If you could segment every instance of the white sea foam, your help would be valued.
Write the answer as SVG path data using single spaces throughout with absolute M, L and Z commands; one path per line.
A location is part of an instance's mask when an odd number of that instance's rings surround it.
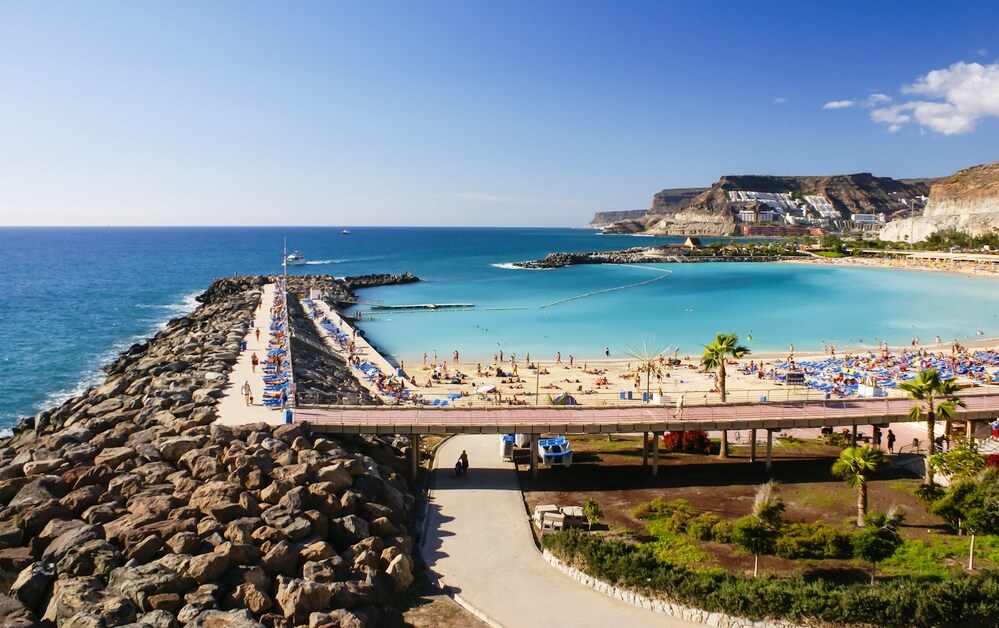
M 515 265 L 518 263 L 508 262 L 506 263 L 494 263 L 490 265 L 493 267 L 512 270 L 554 270 L 551 268 L 526 268 L 521 266 Z
M 106 376 L 102 368 L 117 359 L 123 352 L 134 344 L 148 339 L 155 333 L 164 329 L 173 318 L 190 313 L 199 305 L 196 298 L 203 292 L 199 290 L 182 296 L 177 302 L 164 304 L 137 304 L 136 308 L 162 310 L 167 314 L 166 318 L 157 317 L 147 331 L 117 342 L 97 356 L 93 362 L 94 366 L 83 372 L 78 380 L 71 386 L 50 393 L 40 402 L 33 407 L 33 413 L 37 413 L 47 408 L 57 406 L 72 398 L 83 394 L 88 388 L 101 384 Z

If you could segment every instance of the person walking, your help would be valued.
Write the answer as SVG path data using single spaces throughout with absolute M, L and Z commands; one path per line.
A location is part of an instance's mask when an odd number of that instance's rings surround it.
M 256 372 L 256 369 L 259 364 L 259 359 L 255 352 L 251 354 L 251 368 L 252 372 Z
M 890 453 L 894 453 L 894 446 L 896 439 L 895 435 L 890 428 L 887 433 L 887 446 Z
M 245 381 L 240 390 L 244 397 L 245 405 L 250 406 L 251 389 L 248 381 Z
M 461 472 L 463 475 L 467 475 L 467 471 L 469 465 L 467 453 L 464 449 L 459 457 L 459 462 L 461 466 Z
M 674 418 L 682 418 L 684 395 L 680 394 L 677 398 L 675 408 Z

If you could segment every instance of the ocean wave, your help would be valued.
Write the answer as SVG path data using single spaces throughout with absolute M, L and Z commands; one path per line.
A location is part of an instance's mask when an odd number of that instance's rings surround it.
M 136 308 L 163 310 L 167 317 L 158 316 L 150 321 L 150 326 L 145 332 L 139 333 L 113 343 L 110 347 L 98 354 L 93 362 L 95 366 L 84 371 L 73 385 L 51 392 L 31 409 L 35 414 L 51 407 L 55 407 L 74 397 L 82 395 L 88 388 L 99 385 L 105 380 L 104 366 L 112 363 L 126 350 L 134 344 L 145 341 L 166 327 L 172 319 L 187 314 L 196 309 L 199 304 L 195 298 L 203 292 L 199 290 L 182 296 L 176 302 L 164 304 L 137 304 Z

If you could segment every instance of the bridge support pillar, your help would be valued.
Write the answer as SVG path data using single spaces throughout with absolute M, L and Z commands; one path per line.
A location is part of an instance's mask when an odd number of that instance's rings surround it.
M 757 429 L 751 429 L 750 432 L 751 441 L 750 452 L 750 462 L 755 464 L 756 460 L 756 451 L 757 447 L 756 443 L 756 439 Z
M 659 459 L 659 445 L 661 437 L 661 433 L 657 432 L 653 432 L 652 461 L 652 474 L 654 478 L 658 475 Z
M 530 456 L 531 464 L 530 464 L 532 479 L 536 480 L 538 476 L 538 467 L 537 434 L 532 433 L 530 439 Z
M 771 472 L 772 462 L 772 455 L 773 433 L 773 429 L 767 429 L 766 461 L 766 471 L 768 474 Z
M 417 478 L 420 466 L 420 443 L 421 439 L 419 434 L 413 434 L 411 437 L 411 472 L 414 479 Z
M 858 428 L 856 424 L 855 423 L 852 427 L 852 442 L 851 446 L 856 446 L 858 437 Z
M 643 471 L 648 465 L 648 447 L 649 449 L 648 432 L 643 430 L 642 435 L 642 461 Z
M 969 442 L 973 438 L 974 432 L 974 421 L 968 420 L 966 423 L 966 438 Z

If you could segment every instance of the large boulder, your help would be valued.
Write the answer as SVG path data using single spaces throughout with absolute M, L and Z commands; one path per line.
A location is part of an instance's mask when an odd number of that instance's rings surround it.
M 311 613 L 328 609 L 332 594 L 328 588 L 317 583 L 296 578 L 292 579 L 279 577 L 276 600 L 284 616 L 296 624 L 307 623 Z
M 112 570 L 122 565 L 124 561 L 120 551 L 116 547 L 101 539 L 95 539 L 69 548 L 58 562 L 57 569 L 60 574 L 68 574 L 74 576 L 97 576 L 105 579 Z
M 55 566 L 49 563 L 39 561 L 32 564 L 20 572 L 11 587 L 10 594 L 28 609 L 35 612 L 41 610 L 40 606 L 55 578 Z

